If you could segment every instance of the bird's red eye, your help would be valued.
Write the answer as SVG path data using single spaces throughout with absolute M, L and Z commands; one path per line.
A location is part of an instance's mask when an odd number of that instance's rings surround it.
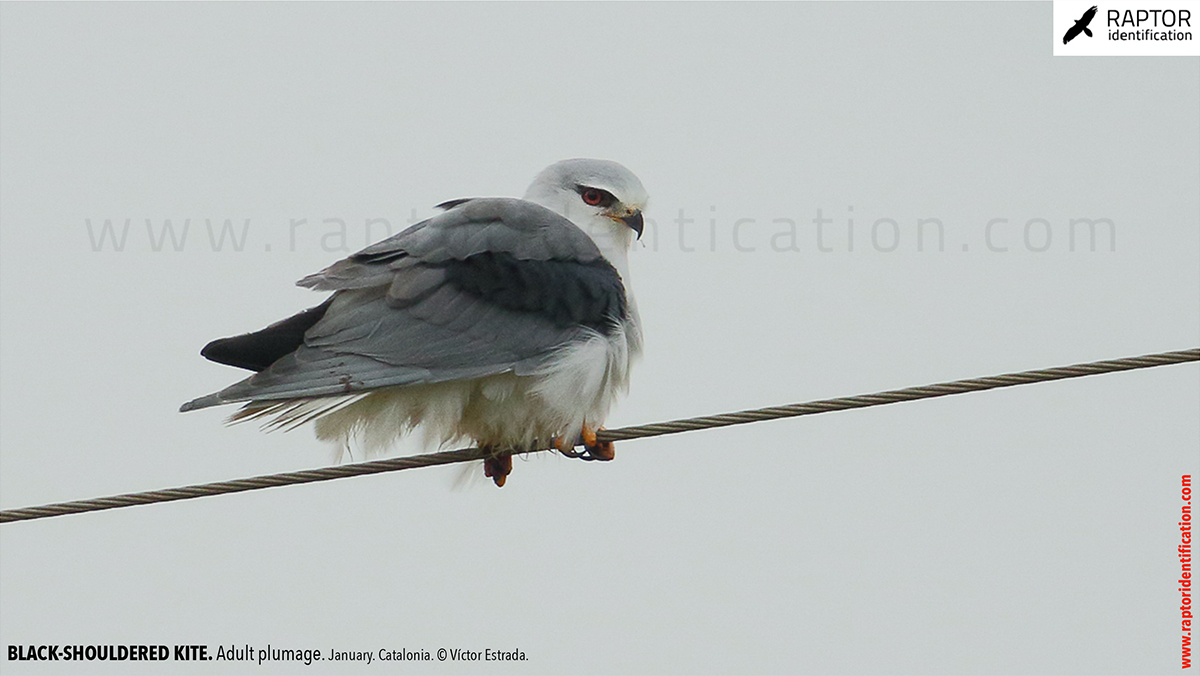
M 588 189 L 582 192 L 581 196 L 584 202 L 589 205 L 594 206 L 600 205 L 603 200 L 603 194 L 600 190 L 594 189 Z

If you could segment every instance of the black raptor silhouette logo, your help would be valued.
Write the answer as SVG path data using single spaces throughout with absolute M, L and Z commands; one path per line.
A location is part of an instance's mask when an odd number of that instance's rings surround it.
M 1097 12 L 1097 6 L 1092 6 L 1082 15 L 1066 33 L 1063 37 L 1063 45 L 1068 43 L 1082 32 L 1089 37 L 1094 36 L 1088 26 L 1095 16 Z

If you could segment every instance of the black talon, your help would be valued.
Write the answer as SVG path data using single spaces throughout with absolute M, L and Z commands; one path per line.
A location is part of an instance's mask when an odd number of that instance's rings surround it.
M 556 448 L 560 454 L 566 457 L 578 459 L 585 461 L 607 461 L 613 459 L 597 452 L 601 446 L 589 446 L 583 442 L 582 435 L 576 438 L 572 448 L 565 450 Z M 584 450 L 580 451 L 573 450 L 577 446 L 582 446 Z

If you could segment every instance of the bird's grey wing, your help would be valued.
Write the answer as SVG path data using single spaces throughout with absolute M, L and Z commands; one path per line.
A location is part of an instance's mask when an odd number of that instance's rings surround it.
M 573 260 L 590 263 L 603 257 L 591 238 L 567 219 L 544 207 L 524 200 L 505 198 L 481 198 L 443 203 L 451 206 L 446 212 L 419 223 L 398 234 L 370 246 L 313 275 L 302 279 L 296 284 L 316 290 L 336 290 L 373 287 L 390 282 L 389 276 L 392 271 L 417 262 L 439 263 L 451 260 L 465 260 L 474 255 L 487 252 L 505 252 L 520 260 Z
M 627 311 L 621 278 L 585 234 L 568 221 L 540 207 L 515 200 L 470 201 L 302 280 L 312 287 L 338 289 L 320 320 L 305 332 L 302 345 L 261 372 L 222 391 L 185 404 L 184 411 L 237 401 L 286 399 L 356 393 L 382 387 L 479 377 L 508 371 L 527 375 L 566 344 L 610 329 Z

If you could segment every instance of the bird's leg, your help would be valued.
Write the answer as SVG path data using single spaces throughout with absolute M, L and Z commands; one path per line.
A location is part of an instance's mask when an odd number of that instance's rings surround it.
M 614 445 L 612 441 L 602 442 L 598 440 L 596 432 L 603 429 L 603 427 L 592 429 L 585 422 L 578 437 L 571 441 L 565 436 L 554 437 L 553 447 L 566 457 L 577 458 L 589 461 L 597 460 L 602 461 L 612 460 L 615 456 Z M 580 444 L 584 446 L 584 452 L 575 452 L 574 447 Z
M 492 479 L 497 487 L 504 487 L 507 477 L 513 470 L 512 453 L 503 453 L 495 451 L 495 449 L 487 448 L 493 454 L 484 460 L 484 472 L 486 476 Z

